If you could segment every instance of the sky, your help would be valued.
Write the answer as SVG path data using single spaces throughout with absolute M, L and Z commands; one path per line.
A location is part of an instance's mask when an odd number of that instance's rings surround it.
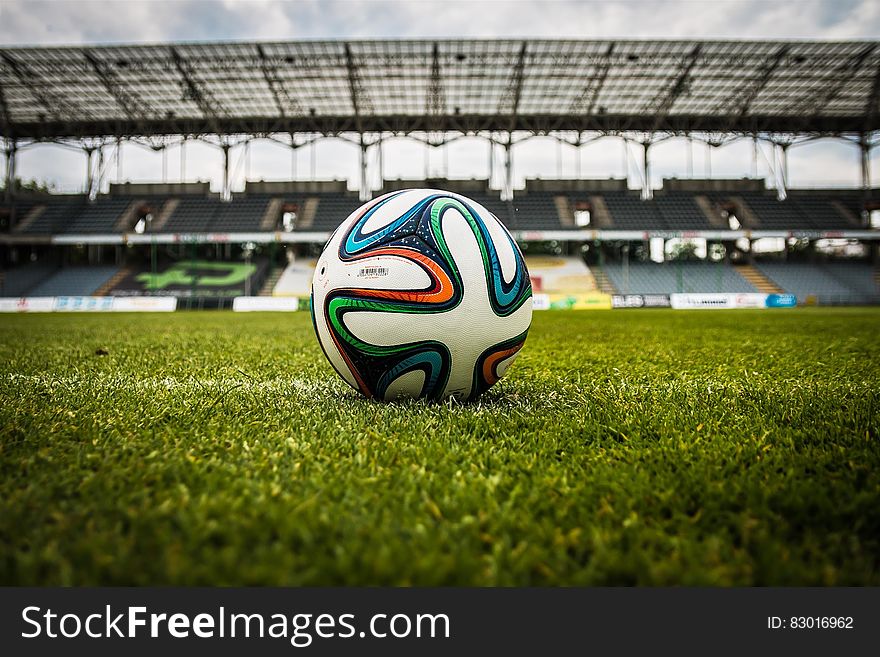
M 880 3 L 876 0 L 626 0 L 610 1 L 408 0 L 298 0 L 283 2 L 264 0 L 203 0 L 102 2 L 21 0 L 0 0 L 0 46 L 125 43 L 179 41 L 320 39 L 324 38 L 618 38 L 743 39 L 810 38 L 827 40 L 876 39 L 880 36 Z M 537 137 L 514 147 L 514 185 L 521 188 L 525 178 L 581 177 L 602 178 L 628 176 L 631 187 L 639 187 L 640 147 L 633 145 L 628 156 L 620 139 L 605 138 L 579 149 Z M 245 179 L 342 178 L 357 187 L 357 148 L 343 141 L 329 140 L 297 150 L 293 156 L 288 148 L 263 140 L 232 150 L 233 189 L 243 189 Z M 430 148 L 397 138 L 384 146 L 384 168 L 386 178 L 423 178 L 426 174 L 455 178 L 488 177 L 488 146 L 480 139 L 461 139 L 446 147 Z M 663 177 L 741 177 L 751 175 L 753 167 L 752 143 L 746 139 L 718 149 L 676 138 L 651 148 L 652 186 L 659 187 Z M 789 149 L 789 186 L 856 186 L 859 182 L 859 151 L 855 145 L 834 140 L 821 140 Z M 59 191 L 77 192 L 85 185 L 86 159 L 83 152 L 45 144 L 21 151 L 17 170 L 21 178 L 51 182 Z M 133 144 L 123 145 L 119 167 L 112 150 L 107 152 L 106 182 L 120 178 L 139 182 L 181 179 L 180 147 L 169 147 L 164 155 Z M 210 180 L 214 189 L 219 189 L 222 173 L 221 151 L 203 143 L 189 142 L 185 152 L 186 180 Z M 758 175 L 770 179 L 771 152 L 765 147 L 758 155 Z M 871 162 L 872 183 L 880 181 L 880 149 L 874 149 Z M 372 153 L 371 178 L 378 185 L 376 153 Z

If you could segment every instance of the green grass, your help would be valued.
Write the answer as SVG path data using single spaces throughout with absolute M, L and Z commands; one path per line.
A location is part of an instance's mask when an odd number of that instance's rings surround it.
M 0 318 L 0 584 L 164 584 L 665 585 L 880 584 L 880 312 L 876 309 L 806 309 L 791 311 L 640 311 L 536 313 L 530 338 L 508 376 L 477 404 L 375 403 L 362 399 L 334 374 L 320 352 L 307 313 L 251 315 L 212 312 L 165 315 L 31 315 Z

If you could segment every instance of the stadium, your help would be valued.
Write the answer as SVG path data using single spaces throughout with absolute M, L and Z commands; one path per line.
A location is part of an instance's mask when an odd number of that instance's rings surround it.
M 0 303 L 3 343 L 0 581 L 7 584 L 834 585 L 880 583 L 880 451 L 877 446 L 880 339 L 880 191 L 871 185 L 870 158 L 880 126 L 880 45 L 875 41 L 753 41 L 426 39 L 220 42 L 0 49 L 0 126 L 5 146 L 5 187 L 0 212 Z M 323 361 L 307 311 L 316 258 L 338 225 L 366 201 L 391 190 L 426 187 L 458 192 L 486 207 L 505 224 L 526 256 L 536 313 L 529 339 L 510 375 L 476 403 L 371 402 L 348 390 Z M 253 141 L 268 140 L 294 153 L 324 138 L 350 142 L 357 151 L 359 180 L 248 179 L 234 190 L 231 173 Z M 630 177 L 540 176 L 516 186 L 513 174 L 521 144 L 538 136 L 577 150 L 599 139 L 619 139 Z M 746 178 L 676 177 L 652 184 L 652 151 L 672 137 L 715 146 L 750 141 L 755 175 Z M 434 151 L 466 136 L 485 142 L 486 178 L 385 177 L 385 143 L 408 138 Z M 121 144 L 139 144 L 163 154 L 195 142 L 212 145 L 223 162 L 222 180 L 130 180 L 124 177 Z M 788 149 L 820 138 L 850 141 L 861 176 L 860 187 L 794 186 L 788 173 Z M 81 150 L 88 174 L 81 193 L 55 193 L 22 183 L 16 173 L 20 153 L 47 143 Z M 772 172 L 772 185 L 757 175 L 759 156 Z

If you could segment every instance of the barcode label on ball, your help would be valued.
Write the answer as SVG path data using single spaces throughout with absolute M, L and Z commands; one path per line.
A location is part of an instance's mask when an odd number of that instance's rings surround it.
M 371 267 L 365 267 L 360 269 L 358 276 L 361 277 L 380 277 L 388 275 L 388 267 L 381 267 L 373 266 Z

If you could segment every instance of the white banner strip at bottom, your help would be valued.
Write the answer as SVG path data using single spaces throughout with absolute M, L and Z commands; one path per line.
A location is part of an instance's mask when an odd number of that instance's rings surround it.
M 174 312 L 177 307 L 177 297 L 117 297 L 77 296 L 60 296 L 58 297 L 12 297 L 0 298 L 0 312 L 12 313 L 23 312 Z
M 286 312 L 297 311 L 299 308 L 299 298 L 295 297 L 236 297 L 233 301 L 233 311 L 238 312 L 259 312 L 263 311 L 276 312 Z

